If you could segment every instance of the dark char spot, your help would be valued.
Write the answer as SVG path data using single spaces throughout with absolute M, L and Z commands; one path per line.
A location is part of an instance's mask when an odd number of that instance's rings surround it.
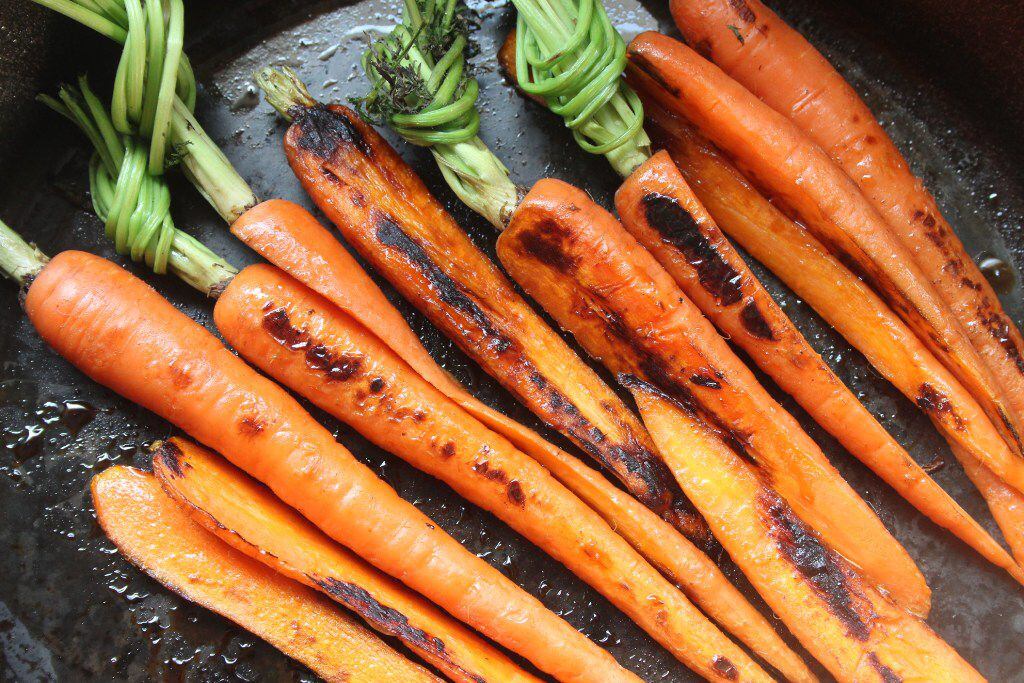
M 926 382 L 921 385 L 918 396 L 916 400 L 918 406 L 926 412 L 936 414 L 944 414 L 950 416 L 957 430 L 962 430 L 965 426 L 963 419 L 954 410 L 948 397 L 938 391 L 930 383 Z
M 756 16 L 747 4 L 745 0 L 729 0 L 729 4 L 734 8 L 739 18 L 746 22 L 751 23 L 756 22 Z
M 525 502 L 525 495 L 521 485 L 517 480 L 513 480 L 507 485 L 508 496 L 511 501 L 517 505 L 523 506 Z
M 239 431 L 243 434 L 253 436 L 260 434 L 265 428 L 265 424 L 263 420 L 251 415 L 246 415 L 241 418 L 239 422 Z
M 715 379 L 699 373 L 696 373 L 690 376 L 690 381 L 696 385 L 717 390 L 722 388 L 720 383 Z
M 669 93 L 676 96 L 680 96 L 680 91 L 665 80 L 661 73 L 661 71 L 653 66 L 647 56 L 641 53 L 628 48 L 629 58 L 629 65 L 635 68 L 662 88 Z
M 742 324 L 747 331 L 752 335 L 761 339 L 772 341 L 775 338 L 771 327 L 754 300 L 751 300 L 746 303 L 741 311 L 740 318 Z
M 375 377 L 369 384 L 369 388 L 371 392 L 376 394 L 380 392 L 384 389 L 385 383 L 383 379 L 379 377 Z
M 714 655 L 712 662 L 712 668 L 720 674 L 727 680 L 733 681 L 738 680 L 739 672 L 736 666 L 727 658 L 721 655 Z
M 286 310 L 282 307 L 276 308 L 270 307 L 264 313 L 262 324 L 265 330 L 280 344 L 294 351 L 304 351 L 305 359 L 308 367 L 323 374 L 331 381 L 345 381 L 357 374 L 362 366 L 363 360 L 362 356 L 354 354 L 335 355 L 325 345 L 312 343 L 307 333 L 294 327 Z
M 353 145 L 365 156 L 373 158 L 372 149 L 358 128 L 342 113 L 319 104 L 311 107 L 297 108 L 291 112 L 295 124 L 299 127 L 300 133 L 298 144 L 301 148 L 311 152 L 322 159 L 330 160 L 338 147 L 342 145 Z
M 678 248 L 686 260 L 696 271 L 701 285 L 722 305 L 728 306 L 737 303 L 742 298 L 741 277 L 722 257 L 701 231 L 697 221 L 674 198 L 656 193 L 648 193 L 642 200 L 645 206 L 647 221 L 651 227 L 658 231 L 664 241 Z
M 565 240 L 558 235 L 559 227 L 554 221 L 547 219 L 528 231 L 521 232 L 516 236 L 522 251 L 543 263 L 563 273 L 570 274 L 576 271 L 578 267 L 578 260 L 569 254 L 566 249 Z
M 175 478 L 180 478 L 184 476 L 184 471 L 192 466 L 183 460 L 183 454 L 180 448 L 176 445 L 168 441 L 161 441 L 154 453 L 154 459 L 160 461 L 165 469 Z
M 867 656 L 868 660 L 871 665 L 879 674 L 884 683 L 902 683 L 902 678 L 890 668 L 882 663 L 874 652 L 870 652 Z

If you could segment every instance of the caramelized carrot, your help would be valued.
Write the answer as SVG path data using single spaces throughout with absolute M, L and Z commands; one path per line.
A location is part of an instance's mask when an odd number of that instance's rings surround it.
M 983 494 L 1019 561 L 1024 557 L 1024 504 L 1015 503 L 1021 495 L 989 472 L 980 462 L 981 452 L 1008 448 L 975 401 L 893 312 L 867 285 L 837 260 L 801 226 L 793 222 L 756 191 L 720 153 L 688 123 L 645 100 L 649 132 L 658 143 L 664 146 L 716 223 L 755 258 L 767 266 L 869 360 L 872 365 L 904 395 L 925 410 Z M 1011 573 L 1020 581 L 1024 578 L 1018 565 L 973 520 L 948 518 L 951 530 L 990 561 Z
M 672 13 L 681 31 L 705 55 L 772 108 L 786 116 L 819 145 L 845 170 L 907 249 L 964 328 L 973 345 L 1003 393 L 1008 415 L 1018 433 L 1024 432 L 1024 338 L 1003 309 L 996 294 L 941 213 L 936 202 L 859 95 L 815 48 L 758 0 L 738 4 L 724 0 L 672 0 Z M 730 23 L 745 37 L 739 42 L 731 32 Z
M 710 617 L 792 681 L 805 681 L 814 678 L 800 658 L 784 643 L 767 620 L 740 594 L 708 556 L 654 513 L 573 456 L 550 444 L 536 433 L 476 400 L 434 362 L 403 318 L 346 250 L 302 207 L 282 200 L 271 200 L 251 209 L 232 225 L 232 232 L 255 250 L 363 325 L 419 374 L 476 419 L 503 436 L 550 471 L 555 478 L 596 511 L 643 556 L 683 590 L 684 594 Z
M 124 466 L 114 466 L 95 476 L 90 486 L 99 524 L 125 557 L 143 571 L 174 592 L 233 621 L 305 665 L 327 681 L 357 683 L 436 681 L 440 679 L 403 657 L 324 598 L 229 547 L 190 520 L 162 491 L 152 475 Z
M 289 388 L 351 426 L 375 444 L 448 484 L 469 501 L 491 512 L 594 587 L 684 663 L 710 680 L 730 680 L 721 673 L 725 667 L 744 680 L 771 680 L 751 659 L 725 637 L 672 585 L 611 529 L 603 519 L 554 479 L 544 468 L 450 401 L 365 328 L 317 294 L 272 267 L 256 265 L 238 274 L 217 302 L 214 315 L 219 330 L 242 355 Z
M 792 416 L 774 401 L 657 262 L 609 213 L 592 202 L 582 191 L 554 179 L 540 180 L 523 201 L 498 243 L 499 258 L 515 279 L 596 358 L 614 372 L 629 372 L 645 378 L 672 394 L 693 396 L 716 421 L 751 453 L 771 478 L 773 487 L 834 547 L 914 613 L 927 614 L 930 592 L 912 559 L 887 531 L 868 505 L 850 488 Z
M 696 407 L 677 403 L 650 384 L 636 379 L 624 379 L 636 398 L 645 423 L 688 494 L 711 524 L 721 542 L 776 612 L 802 643 L 838 680 L 859 683 L 863 681 L 978 681 L 985 680 L 922 621 L 899 609 L 861 578 L 850 564 L 823 544 L 820 538 L 741 456 L 729 448 L 697 414 Z
M 93 379 L 160 415 L 270 487 L 276 495 L 338 541 L 482 633 L 532 661 L 540 669 L 563 681 L 636 681 L 637 677 L 618 666 L 614 659 L 485 562 L 466 550 L 361 464 L 283 390 L 254 371 L 210 334 L 125 270 L 101 258 L 80 252 L 65 252 L 52 259 L 33 281 L 25 299 L 26 312 L 44 340 Z
M 980 403 L 1011 448 L 1014 457 L 1007 459 L 987 453 L 984 463 L 1018 491 L 1024 489 L 1024 460 L 1020 440 L 1008 415 L 1008 409 L 989 372 L 970 343 L 960 322 L 954 317 L 909 252 L 845 173 L 793 124 L 682 43 L 662 35 L 648 32 L 637 37 L 630 45 L 630 73 L 634 83 L 670 111 L 684 115 L 725 152 L 738 161 L 740 168 L 797 216 L 827 247 L 852 263 Z
M 701 544 L 707 541 L 707 531 L 658 456 L 637 417 L 514 290 L 510 282 L 461 229 L 410 168 L 377 132 L 346 107 L 316 105 L 293 111 L 295 121 L 285 136 L 285 150 L 293 170 L 317 205 L 339 229 L 347 241 L 407 299 L 531 411 L 613 472 L 636 497 Z
M 537 682 L 502 653 L 436 607 L 371 566 L 331 539 L 266 489 L 216 454 L 186 439 L 174 438 L 160 443 L 154 451 L 153 468 L 166 494 L 181 504 L 192 520 L 232 547 L 288 577 L 318 590 L 363 618 L 372 628 L 398 639 L 451 680 L 468 683 L 483 681 Z

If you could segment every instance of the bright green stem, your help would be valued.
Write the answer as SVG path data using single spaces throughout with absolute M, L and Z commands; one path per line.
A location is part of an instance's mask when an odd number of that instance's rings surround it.
M 254 78 L 259 88 L 263 91 L 265 100 L 287 121 L 291 122 L 298 111 L 317 106 L 318 102 L 311 95 L 306 86 L 292 69 L 285 67 L 278 69 L 271 67 L 265 67 L 254 74 Z
M 444 177 L 454 192 L 466 205 L 485 218 L 498 230 L 503 230 L 508 224 L 522 197 L 519 188 L 510 180 L 508 170 L 479 137 L 474 136 L 471 140 L 454 144 L 438 144 L 431 147 L 431 151 Z
M 33 245 L 28 243 L 16 232 L 0 220 L 0 271 L 5 276 L 14 281 L 20 286 L 25 286 L 41 271 L 48 261 L 48 257 Z
M 234 276 L 238 273 L 237 269 L 190 235 L 176 229 L 169 255 L 168 268 L 175 276 L 202 293 L 213 298 L 219 297 Z

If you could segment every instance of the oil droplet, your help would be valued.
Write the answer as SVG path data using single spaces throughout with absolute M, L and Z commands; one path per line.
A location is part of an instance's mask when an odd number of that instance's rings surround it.
M 1015 284 L 1015 276 L 1011 266 L 1001 259 L 984 253 L 978 259 L 979 268 L 991 285 L 997 294 L 1008 294 L 1013 288 Z
M 230 112 L 237 113 L 247 111 L 252 109 L 258 105 L 260 98 L 257 89 L 250 83 L 243 92 L 230 106 Z

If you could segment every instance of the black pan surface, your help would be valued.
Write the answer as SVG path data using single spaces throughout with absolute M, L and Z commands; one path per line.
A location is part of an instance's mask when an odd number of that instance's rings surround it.
M 0 291 L 0 666 L 0 681 L 169 680 L 225 681 L 314 680 L 312 675 L 237 627 L 172 595 L 120 558 L 95 524 L 86 485 L 94 473 L 114 463 L 148 465 L 145 444 L 174 433 L 167 424 L 91 382 L 43 345 L 21 313 L 14 289 Z M 986 263 L 1014 320 L 1024 317 L 1018 274 L 1024 262 L 1020 225 L 1024 211 L 1024 183 L 1018 166 L 1019 137 L 1008 122 L 1023 100 L 999 102 L 992 90 L 971 99 L 971 85 L 948 64 L 981 64 L 978 84 L 1010 79 L 1017 71 L 974 51 L 921 43 L 928 35 L 958 35 L 958 28 L 914 18 L 925 1 L 840 7 L 827 0 L 792 0 L 772 3 L 832 59 L 866 97 L 931 188 L 973 255 Z M 395 3 L 371 0 L 351 4 L 253 1 L 196 3 L 189 9 L 190 51 L 202 85 L 198 116 L 261 197 L 285 197 L 309 205 L 279 150 L 283 126 L 250 92 L 249 74 L 266 63 L 293 65 L 321 99 L 342 101 L 365 88 L 357 62 L 366 34 L 392 24 Z M 87 69 L 95 85 L 108 88 L 116 52 L 100 38 L 19 0 L 0 0 L 0 216 L 50 253 L 76 247 L 116 259 L 89 207 L 85 171 L 89 152 L 77 132 L 29 98 Z M 780 396 L 920 563 L 934 592 L 931 625 L 992 681 L 1024 681 L 1024 598 L 1020 587 L 917 514 L 833 442 L 789 400 Z M 498 521 L 326 417 L 343 443 L 462 542 L 536 595 L 648 681 L 692 681 L 693 676 L 599 596 Z M 471 0 L 479 19 L 479 53 L 474 59 L 481 86 L 482 133 L 522 185 L 552 175 L 585 187 L 607 207 L 618 181 L 604 162 L 580 151 L 553 115 L 517 97 L 494 66 L 495 47 L 512 24 L 512 9 L 503 1 Z M 756 269 L 819 351 L 920 462 L 937 464 L 936 478 L 993 533 L 998 533 L 982 502 L 925 417 L 869 368 L 864 360 L 763 269 Z M 535 427 L 536 421 L 404 302 L 392 296 L 436 357 L 484 400 Z M 174 180 L 176 220 L 238 266 L 255 261 L 183 180 Z M 489 226 L 463 208 L 445 188 L 428 153 L 402 144 L 397 146 L 485 250 L 493 251 Z M 609 0 L 610 14 L 627 38 L 648 27 L 675 33 L 662 0 Z M 129 266 L 211 330 L 210 303 L 178 283 Z M 1016 3 L 995 3 L 995 12 L 1019 23 L 1024 12 Z M 979 26 L 965 21 L 963 39 L 969 43 Z M 864 18 L 886 16 L 882 25 Z

